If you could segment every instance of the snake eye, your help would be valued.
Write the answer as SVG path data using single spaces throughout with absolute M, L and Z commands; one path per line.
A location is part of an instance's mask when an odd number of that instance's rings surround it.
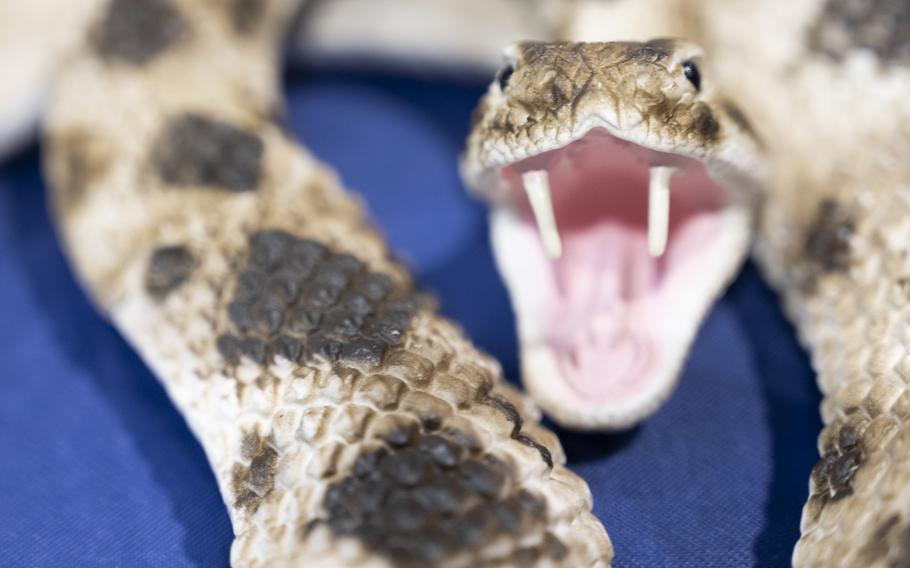
M 501 91 L 503 91 L 507 88 L 509 81 L 512 76 L 514 72 L 514 66 L 510 64 L 502 68 L 498 73 L 496 79 Z
M 700 91 L 701 87 L 701 77 L 700 72 L 696 64 L 690 60 L 683 63 L 683 71 L 686 78 L 695 87 L 696 91 Z

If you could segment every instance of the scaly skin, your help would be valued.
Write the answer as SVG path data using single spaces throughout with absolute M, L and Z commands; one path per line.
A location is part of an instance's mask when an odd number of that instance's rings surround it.
M 537 425 L 534 412 L 502 379 L 498 365 L 479 352 L 414 289 L 406 270 L 389 258 L 386 244 L 371 226 L 358 202 L 343 191 L 335 177 L 286 136 L 271 120 L 280 104 L 277 78 L 279 40 L 299 3 L 291 0 L 221 3 L 190 0 L 114 0 L 93 22 L 87 41 L 71 58 L 57 82 L 46 133 L 50 150 L 46 161 L 57 222 L 75 269 L 92 297 L 153 369 L 205 449 L 229 509 L 236 535 L 231 554 L 234 566 L 497 566 L 501 565 L 608 566 L 614 553 L 604 529 L 592 515 L 587 485 L 563 466 L 564 456 L 554 435 Z
M 605 122 L 613 125 L 630 139 L 658 150 L 688 155 L 706 160 L 724 160 L 742 170 L 758 168 L 761 164 L 749 126 L 733 118 L 737 110 L 733 102 L 713 90 L 695 94 L 682 75 L 681 66 L 686 59 L 701 59 L 701 48 L 681 41 L 656 40 L 643 43 L 524 42 L 509 49 L 506 56 L 514 70 L 504 89 L 495 84 L 480 103 L 469 139 L 464 164 L 469 178 L 485 174 L 488 169 L 507 164 L 564 144 L 594 124 Z
M 782 292 L 785 306 L 810 354 L 824 398 L 821 410 L 825 426 L 819 438 L 820 461 L 812 471 L 801 527 L 802 535 L 793 555 L 794 566 L 888 567 L 908 565 L 910 526 L 910 357 L 908 264 L 910 175 L 905 153 L 910 141 L 910 110 L 905 101 L 910 82 L 910 10 L 905 2 L 884 0 L 860 3 L 831 0 L 795 4 L 769 0 L 760 7 L 744 1 L 718 1 L 704 3 L 700 29 L 709 50 L 723 54 L 721 76 L 766 137 L 775 170 L 757 240 L 756 257 L 772 283 Z M 741 41 L 744 33 L 757 37 L 773 37 L 777 40 L 764 47 Z M 787 13 L 784 21 L 773 15 Z

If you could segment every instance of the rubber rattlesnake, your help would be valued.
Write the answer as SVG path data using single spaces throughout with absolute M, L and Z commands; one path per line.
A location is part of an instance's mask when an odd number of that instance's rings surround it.
M 784 290 L 789 309 L 800 326 L 803 337 L 813 348 L 823 390 L 829 395 L 822 414 L 829 425 L 819 441 L 823 458 L 813 475 L 812 496 L 804 514 L 803 536 L 793 560 L 800 565 L 898 565 L 907 556 L 902 544 L 908 515 L 900 456 L 904 454 L 904 397 L 900 308 L 905 287 L 901 245 L 902 223 L 898 213 L 903 205 L 901 169 L 893 157 L 899 141 L 906 139 L 906 123 L 897 94 L 906 83 L 901 43 L 906 33 L 879 33 L 874 15 L 888 9 L 896 12 L 896 21 L 902 22 L 901 6 L 887 2 L 872 3 L 864 12 L 846 2 L 835 1 L 806 3 L 790 17 L 785 27 L 773 15 L 781 13 L 781 3 L 773 1 L 756 5 L 740 2 L 725 3 L 705 2 L 694 4 L 681 19 L 673 2 L 664 11 L 666 17 L 653 23 L 653 29 L 635 30 L 644 38 L 659 35 L 679 35 L 697 40 L 706 48 L 717 68 L 715 78 L 725 93 L 741 104 L 766 143 L 774 170 L 761 220 L 758 255 L 771 280 Z M 223 96 L 220 92 L 211 99 L 193 99 L 206 89 L 218 90 L 215 86 L 193 83 L 197 91 L 187 88 L 186 100 L 179 99 L 183 89 L 160 96 L 161 114 L 148 113 L 140 129 L 118 136 L 116 145 L 100 139 L 99 122 L 93 118 L 90 125 L 78 121 L 79 114 L 96 106 L 67 103 L 67 95 L 59 97 L 50 122 L 53 148 L 52 172 L 60 191 L 58 205 L 68 218 L 79 208 L 89 209 L 99 194 L 86 188 L 115 186 L 113 179 L 127 180 L 142 179 L 162 192 L 160 181 L 150 182 L 156 172 L 146 169 L 148 163 L 168 163 L 168 151 L 153 152 L 152 142 L 163 137 L 154 127 L 155 117 L 169 116 L 193 101 L 205 100 L 205 114 L 199 110 L 172 133 L 177 139 L 199 133 L 219 139 L 213 146 L 217 151 L 237 152 L 239 164 L 255 162 L 257 144 L 242 134 L 252 128 L 262 144 L 262 167 L 258 193 L 269 184 L 269 162 L 288 150 L 271 150 L 288 144 L 267 122 L 274 102 L 274 72 L 265 62 L 273 63 L 274 48 L 265 29 L 278 30 L 280 18 L 270 20 L 272 29 L 263 24 L 243 48 L 232 47 L 225 33 L 227 19 L 214 16 L 210 20 L 222 24 L 206 24 L 201 31 L 193 26 L 176 35 L 178 46 L 222 50 L 243 61 L 243 49 L 253 48 L 259 63 L 247 59 L 243 82 L 236 79 L 239 69 L 221 69 L 229 76 L 236 72 L 234 84 L 254 85 L 253 94 L 239 89 L 229 96 L 244 100 L 247 110 L 239 111 L 230 100 L 217 108 L 225 114 L 211 120 L 209 103 Z M 83 274 L 96 292 L 102 306 L 114 306 L 114 318 L 160 375 L 176 372 L 158 368 L 164 359 L 179 360 L 174 354 L 190 345 L 197 358 L 201 343 L 190 342 L 161 358 L 142 343 L 155 344 L 162 339 L 141 339 L 148 331 L 128 322 L 130 317 L 139 318 L 152 302 L 163 307 L 184 302 L 175 311 L 187 313 L 186 306 L 205 301 L 225 308 L 208 330 L 196 329 L 199 338 L 208 337 L 211 360 L 235 353 L 234 346 L 258 358 L 261 345 L 254 341 L 259 337 L 245 335 L 226 309 L 232 298 L 232 283 L 216 299 L 182 298 L 192 288 L 186 285 L 205 274 L 213 281 L 242 270 L 251 245 L 276 242 L 283 246 L 310 248 L 313 243 L 302 241 L 297 220 L 286 219 L 270 208 L 222 205 L 237 222 L 238 231 L 232 232 L 179 218 L 149 229 L 149 235 L 157 235 L 158 255 L 150 248 L 144 257 L 126 242 L 114 242 L 121 250 L 110 251 L 109 258 L 95 259 L 99 247 L 90 246 L 91 254 L 81 258 L 76 246 L 71 250 Z M 218 475 L 226 496 L 235 494 L 235 516 L 241 536 L 235 548 L 235 562 L 245 563 L 247 551 L 269 549 L 249 542 L 268 542 L 267 531 L 253 530 L 257 538 L 247 537 L 242 528 L 249 510 L 244 504 L 238 509 L 236 495 L 246 495 L 245 488 L 257 496 L 274 481 L 260 474 L 283 462 L 277 451 L 278 438 L 272 438 L 272 427 L 260 429 L 261 421 L 252 421 L 245 431 L 232 433 L 227 445 L 243 457 L 237 461 L 241 468 L 237 476 L 227 475 L 224 465 Z M 338 261 L 335 255 L 343 250 L 355 252 L 375 273 L 387 273 L 400 285 L 407 281 L 401 268 L 386 261 L 382 245 L 366 246 L 347 230 L 361 225 L 362 213 L 332 189 L 337 183 L 329 176 L 324 176 L 323 191 L 313 193 L 328 211 L 342 210 L 354 220 L 340 228 L 313 222 L 314 228 L 306 231 L 306 237 L 315 237 L 334 248 L 328 257 L 332 271 Z M 105 85 L 120 86 L 124 100 L 137 96 L 135 88 L 128 85 L 138 77 L 125 78 L 129 64 L 96 61 L 96 52 L 84 50 L 89 56 L 76 60 L 84 66 L 82 79 L 91 78 L 84 89 L 79 87 L 80 69 L 68 70 L 61 92 L 73 94 L 72 99 L 85 103 L 84 97 L 101 96 L 92 80 L 103 80 Z M 240 170 L 224 174 L 213 171 L 211 167 L 182 167 L 179 156 L 171 155 L 179 172 L 168 183 L 176 185 L 206 185 L 211 182 L 241 191 L 229 197 L 251 202 L 250 193 L 243 190 L 253 176 Z M 450 352 L 474 354 L 467 345 L 449 338 L 450 327 L 431 318 L 419 307 L 402 339 L 408 353 L 414 349 L 429 349 L 420 353 L 436 370 L 440 362 L 427 353 L 438 353 L 427 338 L 412 344 L 426 324 L 430 330 L 442 325 L 445 341 L 458 343 Z M 134 190 L 140 183 L 126 184 L 120 188 L 124 193 L 118 205 L 135 205 L 118 209 L 118 218 L 106 227 L 89 221 L 84 227 L 74 227 L 66 220 L 64 231 L 87 236 L 94 232 L 101 242 L 112 244 L 103 233 L 126 224 L 122 214 L 130 211 L 136 216 L 127 219 L 153 218 L 142 200 L 128 193 L 130 184 Z M 188 203 L 206 210 L 218 210 L 204 194 L 189 196 L 194 190 L 176 190 L 182 192 L 166 206 L 181 213 L 192 209 Z M 140 63 L 142 69 L 156 69 L 162 79 L 170 73 L 190 73 L 180 67 L 179 49 L 150 63 Z M 491 409 L 492 421 L 508 426 L 509 406 L 522 407 L 518 400 L 502 405 L 482 397 L 470 407 Z M 208 242 L 215 235 L 221 235 L 229 243 L 220 261 L 199 254 L 194 243 Z M 844 171 L 844 157 L 854 157 L 857 136 L 868 142 L 869 154 L 878 153 L 874 159 Z M 780 37 L 773 50 L 757 43 L 740 41 L 753 32 L 743 33 L 744 21 L 765 31 L 763 37 Z M 588 39 L 598 20 L 581 18 L 565 32 L 571 39 Z M 540 430 L 527 427 L 533 442 L 548 447 L 559 462 L 556 443 Z M 287 168 L 303 180 L 312 162 L 307 159 L 293 168 L 294 159 L 281 158 L 281 171 Z M 169 386 L 173 398 L 186 413 L 202 441 L 207 439 L 186 402 Z M 498 437 L 526 452 L 537 449 L 516 440 L 514 427 Z M 851 122 L 829 120 L 841 108 L 849 108 L 856 114 Z M 821 160 L 813 145 L 817 140 L 826 139 L 827 154 Z M 799 101 L 791 106 L 812 112 L 797 112 L 773 103 L 780 100 Z M 212 325 L 216 330 L 231 330 L 220 335 L 221 350 L 212 344 Z M 218 442 L 204 442 L 217 471 L 219 461 L 211 453 Z M 884 121 L 876 117 L 877 108 L 895 109 Z M 108 158 L 115 149 L 129 157 L 117 159 L 115 168 Z M 363 269 L 352 274 L 354 282 L 373 276 Z M 124 302 L 129 290 L 135 290 L 138 306 Z M 603 8 L 596 2 L 579 2 L 581 7 L 596 10 Z M 117 266 L 121 259 L 143 257 L 128 266 Z M 158 276 L 147 274 L 150 265 L 164 268 Z M 394 305 L 389 309 L 395 313 L 408 312 L 408 306 Z M 120 132 L 121 125 L 111 118 L 110 133 Z M 604 546 L 599 554 L 592 552 L 590 558 L 608 559 Z M 483 361 L 484 374 L 495 374 L 489 362 Z M 373 240 L 370 230 L 360 228 L 367 236 L 359 237 L 365 242 Z M 512 399 L 512 394 L 492 395 L 501 402 Z M 104 95 L 116 100 L 119 91 L 113 88 Z M 348 552 L 350 562 L 363 550 L 359 549 Z M 176 228 L 184 224 L 193 227 L 187 234 Z M 601 535 L 593 519 L 589 519 L 592 532 Z M 78 148 L 81 156 L 68 155 L 67 149 Z M 242 376 L 249 362 L 235 367 Z M 204 76 L 203 70 L 194 66 L 192 75 Z M 190 273 L 185 282 L 178 276 L 189 268 Z M 79 127 L 57 129 L 68 121 Z M 383 365 L 396 351 L 384 354 Z M 262 505 L 254 515 L 266 516 Z M 244 482 L 236 485 L 229 480 L 238 477 Z M 114 69 L 108 77 L 98 71 Z M 277 227 L 279 232 L 256 232 Z M 121 102 L 126 109 L 140 107 Z M 249 111 L 251 101 L 260 108 Z M 228 267 L 225 258 L 231 258 L 234 264 Z M 321 534 L 315 525 L 310 534 Z M 560 531 L 548 531 L 558 539 Z M 602 536 L 590 542 L 606 542 Z M 257 235 L 254 243 L 244 239 Z M 263 224 L 274 219 L 274 227 Z M 554 543 L 549 536 L 540 541 Z M 418 554 L 398 551 L 394 554 Z M 183 16 L 195 23 L 193 16 Z M 257 209 L 255 216 L 248 209 Z

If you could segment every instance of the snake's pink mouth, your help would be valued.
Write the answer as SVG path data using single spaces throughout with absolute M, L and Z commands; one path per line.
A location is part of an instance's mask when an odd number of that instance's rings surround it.
M 703 163 L 697 159 L 659 152 L 618 138 L 602 130 L 593 130 L 580 140 L 501 169 L 514 208 L 494 214 L 493 230 L 498 262 L 510 286 L 519 321 L 526 383 L 542 406 L 561 421 L 580 426 L 624 426 L 643 417 L 668 395 L 690 344 L 707 309 L 737 267 L 745 251 L 748 228 L 745 214 L 733 205 L 728 190 L 709 176 Z M 649 254 L 649 171 L 656 166 L 672 167 L 669 218 L 665 251 L 660 257 Z M 548 254 L 525 189 L 526 172 L 547 172 L 555 220 L 561 240 L 561 257 Z M 566 418 L 567 407 L 591 419 Z

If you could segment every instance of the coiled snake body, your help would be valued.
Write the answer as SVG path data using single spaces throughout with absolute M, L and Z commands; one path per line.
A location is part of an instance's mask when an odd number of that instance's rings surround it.
M 781 41 L 773 49 L 761 50 L 734 39 L 748 20 L 752 34 L 773 33 L 779 23 L 769 16 L 785 8 L 783 2 L 769 2 L 761 11 L 743 2 L 710 3 L 703 17 L 715 21 L 706 39 L 717 50 L 729 49 L 724 71 L 730 92 L 748 108 L 765 136 L 775 168 L 757 240 L 756 257 L 772 283 L 782 291 L 786 307 L 810 352 L 824 398 L 821 411 L 825 427 L 819 439 L 820 461 L 813 470 L 801 524 L 802 536 L 792 559 L 800 566 L 905 566 L 910 558 L 910 481 L 907 456 L 910 427 L 908 420 L 907 296 L 908 244 L 906 209 L 910 172 L 905 155 L 910 136 L 910 114 L 904 101 L 910 81 L 909 37 L 910 7 L 904 2 L 881 1 L 864 3 L 833 1 L 810 3 L 791 12 Z
M 288 0 L 235 4 L 117 0 L 109 3 L 56 85 L 47 133 L 51 149 L 47 164 L 54 187 L 53 204 L 68 251 L 92 296 L 155 371 L 203 445 L 229 507 L 236 535 L 231 562 L 239 566 L 290 565 L 510 565 L 537 562 L 553 565 L 608 565 L 613 552 L 603 529 L 590 513 L 591 499 L 584 482 L 563 467 L 564 457 L 555 436 L 538 426 L 517 394 L 503 383 L 497 365 L 478 352 L 415 291 L 405 270 L 389 259 L 386 246 L 336 179 L 284 135 L 271 119 L 277 107 L 278 40 L 298 3 Z
M 536 424 L 534 410 L 501 380 L 497 365 L 478 352 L 414 290 L 406 271 L 388 257 L 386 246 L 336 179 L 276 127 L 278 40 L 300 4 L 291 0 L 204 2 L 185 0 L 111 0 L 92 21 L 86 41 L 68 61 L 56 85 L 47 128 L 54 209 L 71 258 L 92 296 L 158 375 L 204 446 L 230 510 L 237 538 L 231 553 L 235 565 L 608 565 L 613 555 L 609 539 L 591 512 L 586 484 L 565 469 L 557 439 Z M 661 108 L 689 138 L 668 140 L 675 128 L 639 142 L 716 166 L 722 164 L 732 187 L 746 187 L 740 211 L 758 212 L 758 258 L 781 291 L 819 370 L 825 424 L 794 564 L 810 566 L 897 566 L 907 562 L 910 515 L 907 342 L 907 168 L 899 158 L 907 139 L 907 8 L 901 2 L 832 0 L 801 3 L 728 1 L 612 3 L 580 1 L 561 4 L 564 18 L 549 30 L 571 39 L 601 39 L 607 22 L 636 39 L 675 34 L 699 41 L 713 60 L 715 91 L 706 91 L 708 116 L 700 107 Z M 531 78 L 536 60 L 558 68 L 580 57 L 613 58 L 623 50 L 641 55 L 610 62 L 619 74 L 634 68 L 640 95 L 692 103 L 692 94 L 678 94 L 682 79 L 652 84 L 642 60 L 679 72 L 685 67 L 675 43 L 606 45 L 601 50 L 540 43 L 525 75 Z M 665 395 L 701 313 L 688 314 L 692 329 L 672 337 L 680 346 L 660 375 L 668 378 L 637 409 L 652 410 Z M 707 286 L 701 311 L 731 275 L 746 245 L 742 232 L 752 221 L 740 217 L 721 274 Z M 624 28 L 614 19 L 584 16 L 614 10 L 627 16 L 649 13 L 648 25 Z M 587 412 L 581 422 L 629 423 L 640 414 Z M 559 112 L 538 116 L 542 138 L 560 136 Z M 756 186 L 763 155 L 773 167 L 760 206 Z M 547 105 L 586 100 L 551 88 Z M 891 14 L 891 28 L 876 15 Z M 742 41 L 759 35 L 776 41 Z

